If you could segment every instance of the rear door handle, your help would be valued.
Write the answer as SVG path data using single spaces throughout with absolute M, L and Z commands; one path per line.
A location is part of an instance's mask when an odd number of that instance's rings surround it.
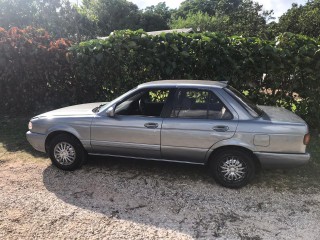
M 225 132 L 229 130 L 229 127 L 227 126 L 221 125 L 217 125 L 219 126 L 214 126 L 213 129 L 214 131 L 221 132 Z
M 143 125 L 147 128 L 157 128 L 158 127 L 158 123 L 156 123 L 148 122 L 150 123 L 146 123 Z

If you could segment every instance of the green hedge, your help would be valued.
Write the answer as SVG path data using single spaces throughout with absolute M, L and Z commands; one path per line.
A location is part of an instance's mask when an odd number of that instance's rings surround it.
M 74 103 L 110 100 L 143 82 L 161 79 L 207 79 L 219 81 L 227 81 L 235 87 L 243 91 L 253 100 L 259 104 L 276 105 L 285 107 L 294 111 L 308 121 L 312 127 L 320 127 L 320 114 L 318 110 L 320 102 L 320 50 L 320 41 L 305 36 L 286 33 L 279 36 L 273 41 L 267 41 L 256 38 L 245 38 L 237 36 L 228 37 L 215 33 L 191 34 L 163 34 L 156 36 L 149 36 L 141 31 L 118 31 L 105 40 L 93 40 L 74 45 L 67 50 L 70 43 L 64 40 L 52 42 L 46 33 L 28 29 L 21 32 L 18 36 L 9 31 L 0 30 L 0 97 L 1 101 L 0 112 L 6 113 L 17 111 L 24 113 L 28 111 L 41 111 Z M 19 48 L 25 45 L 24 51 Z M 46 39 L 43 44 L 42 38 Z
M 85 100 L 93 101 L 106 99 L 110 100 L 115 97 L 140 83 L 161 79 L 207 79 L 219 81 L 229 81 L 230 84 L 243 91 L 258 104 L 262 104 L 282 106 L 292 110 L 304 118 L 314 127 L 320 125 L 320 114 L 318 110 L 320 101 L 320 52 L 319 41 L 305 36 L 286 33 L 279 36 L 273 41 L 267 41 L 256 38 L 245 38 L 237 36 L 227 37 L 223 35 L 214 33 L 194 34 L 163 34 L 156 36 L 147 36 L 143 31 L 118 31 L 105 40 L 93 40 L 81 43 L 71 48 L 73 58 L 70 60 L 79 82 L 83 83 Z
M 69 104 L 73 103 L 73 92 L 72 85 L 74 85 L 75 78 L 70 66 L 66 59 L 66 53 L 71 45 L 69 41 L 64 39 L 53 41 L 47 33 L 43 30 L 37 30 L 30 27 L 25 29 L 12 28 L 8 32 L 1 28 L 0 29 L 0 114 L 24 114 L 45 109 L 51 109 L 65 104 Z

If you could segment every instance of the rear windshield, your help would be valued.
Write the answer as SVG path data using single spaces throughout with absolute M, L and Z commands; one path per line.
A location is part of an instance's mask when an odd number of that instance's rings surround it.
M 250 115 L 254 117 L 258 117 L 262 115 L 263 113 L 263 111 L 258 107 L 250 100 L 248 99 L 241 93 L 237 90 L 230 86 L 227 86 L 225 89 L 226 91 L 230 93 L 230 94 L 238 103 L 242 105 Z

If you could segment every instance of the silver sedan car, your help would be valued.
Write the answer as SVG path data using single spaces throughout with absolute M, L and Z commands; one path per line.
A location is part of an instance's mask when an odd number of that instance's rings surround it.
M 67 107 L 45 113 L 32 118 L 29 123 L 29 130 L 26 135 L 29 142 L 36 150 L 48 153 L 54 165 L 63 170 L 75 170 L 83 164 L 88 154 L 93 155 L 118 156 L 123 157 L 206 165 L 210 167 L 213 176 L 218 183 L 226 187 L 237 188 L 244 186 L 252 179 L 259 168 L 279 168 L 297 166 L 307 163 L 311 157 L 305 150 L 310 138 L 307 124 L 299 117 L 293 113 L 282 108 L 266 106 L 256 106 L 247 99 L 238 91 L 224 83 L 211 81 L 193 80 L 168 80 L 145 83 L 141 85 L 108 103 L 91 103 Z

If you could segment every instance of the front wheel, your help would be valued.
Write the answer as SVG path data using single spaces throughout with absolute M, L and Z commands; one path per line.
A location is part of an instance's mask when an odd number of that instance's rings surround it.
M 245 151 L 234 149 L 226 149 L 221 151 L 214 155 L 210 162 L 210 166 L 212 173 L 213 171 L 213 176 L 218 183 L 223 186 L 230 188 L 240 188 L 246 185 L 251 181 L 255 174 L 255 165 L 253 161 L 253 156 Z
M 71 171 L 76 169 L 80 167 L 84 162 L 86 158 L 86 154 L 80 142 L 74 137 L 70 135 L 66 134 L 60 134 L 53 138 L 49 145 L 49 155 L 53 164 L 57 167 L 63 170 L 67 170 Z

